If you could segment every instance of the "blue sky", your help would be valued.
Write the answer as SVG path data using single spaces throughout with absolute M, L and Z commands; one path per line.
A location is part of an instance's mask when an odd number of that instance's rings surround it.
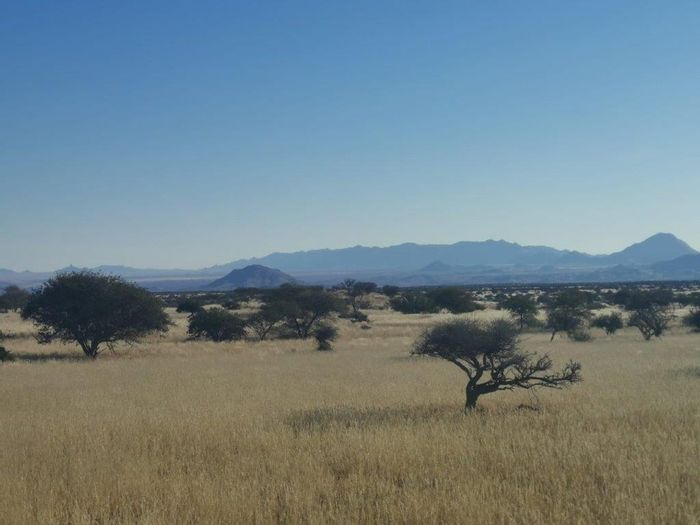
M 600 253 L 614 251 L 659 231 L 670 231 L 700 249 L 700 2 L 427 2 L 4 2 L 0 27 L 0 267 L 39 270 L 75 265 L 121 264 L 152 267 L 200 267 L 270 252 L 355 245 L 386 245 L 409 241 L 439 243 L 492 238 Z

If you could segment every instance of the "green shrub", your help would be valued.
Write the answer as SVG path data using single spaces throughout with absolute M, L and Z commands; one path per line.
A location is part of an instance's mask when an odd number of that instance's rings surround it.
M 592 321 L 591 326 L 603 329 L 609 335 L 613 335 L 617 330 L 622 329 L 624 325 L 622 315 L 616 311 L 612 313 L 598 316 Z
M 200 338 L 209 339 L 216 342 L 239 340 L 245 336 L 246 324 L 244 320 L 220 307 L 208 309 L 203 309 L 191 315 L 188 328 L 188 334 L 195 338 Z
M 427 313 L 436 313 L 440 309 L 431 298 L 424 294 L 418 292 L 410 293 L 398 295 L 392 298 L 390 302 L 392 309 L 404 314 Z
M 336 340 L 338 336 L 338 329 L 333 325 L 325 323 L 320 323 L 313 331 L 313 335 L 317 342 L 317 349 L 320 351 L 328 351 L 332 350 L 332 342 Z
M 0 362 L 7 362 L 14 361 L 15 357 L 11 352 L 0 346 Z
M 696 332 L 700 332 L 700 308 L 695 308 L 683 318 L 683 324 L 691 328 Z

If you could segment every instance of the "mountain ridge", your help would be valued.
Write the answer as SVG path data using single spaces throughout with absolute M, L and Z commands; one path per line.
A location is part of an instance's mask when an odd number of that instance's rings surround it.
M 681 257 L 700 254 L 686 243 L 669 233 L 658 233 L 642 241 L 607 255 L 593 255 L 573 250 L 562 250 L 540 245 L 522 245 L 504 240 L 462 241 L 451 244 L 427 244 L 405 243 L 384 247 L 368 247 L 360 245 L 345 248 L 310 250 L 286 253 L 274 252 L 263 257 L 241 259 L 220 265 L 197 269 L 144 269 L 115 265 L 102 265 L 92 269 L 103 273 L 118 275 L 158 290 L 168 289 L 168 281 L 179 289 L 201 288 L 233 271 L 253 265 L 260 265 L 286 273 L 291 278 L 298 278 L 308 282 L 329 283 L 350 277 L 367 279 L 378 275 L 386 283 L 404 282 L 490 282 L 540 279 L 544 280 L 557 279 L 570 280 L 580 278 L 605 280 L 617 276 L 620 280 L 637 279 L 664 279 L 687 275 L 696 279 L 694 259 L 679 268 L 662 265 Z M 29 287 L 41 283 L 57 272 L 17 272 L 0 268 L 0 281 Z M 58 271 L 69 271 L 87 269 L 70 266 Z

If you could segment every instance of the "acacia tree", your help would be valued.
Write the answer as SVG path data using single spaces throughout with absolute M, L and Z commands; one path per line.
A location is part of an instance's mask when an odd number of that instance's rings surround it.
M 115 276 L 109 276 L 87 271 L 60 274 L 50 279 L 32 294 L 22 312 L 22 318 L 33 320 L 40 328 L 37 340 L 41 345 L 56 340 L 77 343 L 86 355 L 94 359 L 106 347 L 112 349 L 117 342 L 133 343 L 147 333 L 167 331 L 170 323 L 161 301 L 146 290 Z
M 244 320 L 226 310 L 220 307 L 215 307 L 208 309 L 201 309 L 190 316 L 188 327 L 188 334 L 195 338 L 203 338 L 218 342 L 230 341 L 242 339 L 245 335 L 246 324 Z
M 452 286 L 434 288 L 427 293 L 427 297 L 431 299 L 438 309 L 445 309 L 454 314 L 472 312 L 476 310 L 482 309 L 480 305 L 474 301 L 473 295 L 460 287 Z
M 607 335 L 614 335 L 618 330 L 623 328 L 624 324 L 622 316 L 619 312 L 612 312 L 612 313 L 600 315 L 593 320 L 591 324 L 592 326 L 603 329 Z
M 634 310 L 631 315 L 628 322 L 629 326 L 638 328 L 644 339 L 648 342 L 653 337 L 659 338 L 664 334 L 675 317 L 673 311 L 670 306 L 658 305 L 651 305 L 647 307 Z
M 293 329 L 299 339 L 305 339 L 309 337 L 313 328 L 323 320 L 344 309 L 344 305 L 329 292 L 319 287 L 305 287 L 294 285 L 283 285 L 273 291 L 271 299 L 268 304 L 272 305 L 281 312 L 288 326 Z
M 360 312 L 360 300 L 365 296 L 376 291 L 378 286 L 372 282 L 363 282 L 352 279 L 347 279 L 338 286 L 339 289 L 344 290 L 348 297 L 350 305 L 352 309 L 352 318 L 358 320 L 367 320 L 367 316 Z
M 262 306 L 258 312 L 251 316 L 248 320 L 248 325 L 256 334 L 260 341 L 264 341 L 274 327 L 283 321 L 288 310 L 278 303 L 270 303 Z
M 653 337 L 660 338 L 668 328 L 675 317 L 675 315 L 672 303 L 673 299 L 673 295 L 670 291 L 661 289 L 647 291 L 639 291 L 632 294 L 627 303 L 627 308 L 632 311 L 628 321 L 628 325 L 639 329 L 644 339 L 648 342 Z
M 454 364 L 467 375 L 468 379 L 465 391 L 465 413 L 476 407 L 477 401 L 481 395 L 503 390 L 542 388 L 554 388 L 558 389 L 581 380 L 579 363 L 571 361 L 559 372 L 551 372 L 552 362 L 548 355 L 539 356 L 521 351 L 519 347 L 518 328 L 509 320 L 496 320 L 488 323 L 476 320 L 460 319 L 442 323 L 424 332 L 417 341 L 412 353 L 444 359 Z
M 561 332 L 565 332 L 569 337 L 574 338 L 587 334 L 587 325 L 592 315 L 589 309 L 589 296 L 583 292 L 576 290 L 566 290 L 554 298 L 548 305 L 547 319 L 546 328 L 551 331 L 551 336 L 550 341 L 553 341 L 557 333 Z
M 538 309 L 536 302 L 532 297 L 525 295 L 518 294 L 507 298 L 502 302 L 502 307 L 510 312 L 518 321 L 520 331 L 522 331 L 526 325 L 530 325 L 534 323 Z

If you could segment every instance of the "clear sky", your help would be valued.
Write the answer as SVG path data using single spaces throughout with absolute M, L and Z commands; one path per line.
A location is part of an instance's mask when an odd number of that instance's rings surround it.
M 3 2 L 0 28 L 0 268 L 47 270 L 69 265 L 122 264 L 145 267 L 200 267 L 275 251 L 413 242 L 440 243 L 493 238 L 601 253 L 616 250 L 659 231 L 671 232 L 700 249 L 700 1 L 379 2 L 375 1 L 128 2 Z

